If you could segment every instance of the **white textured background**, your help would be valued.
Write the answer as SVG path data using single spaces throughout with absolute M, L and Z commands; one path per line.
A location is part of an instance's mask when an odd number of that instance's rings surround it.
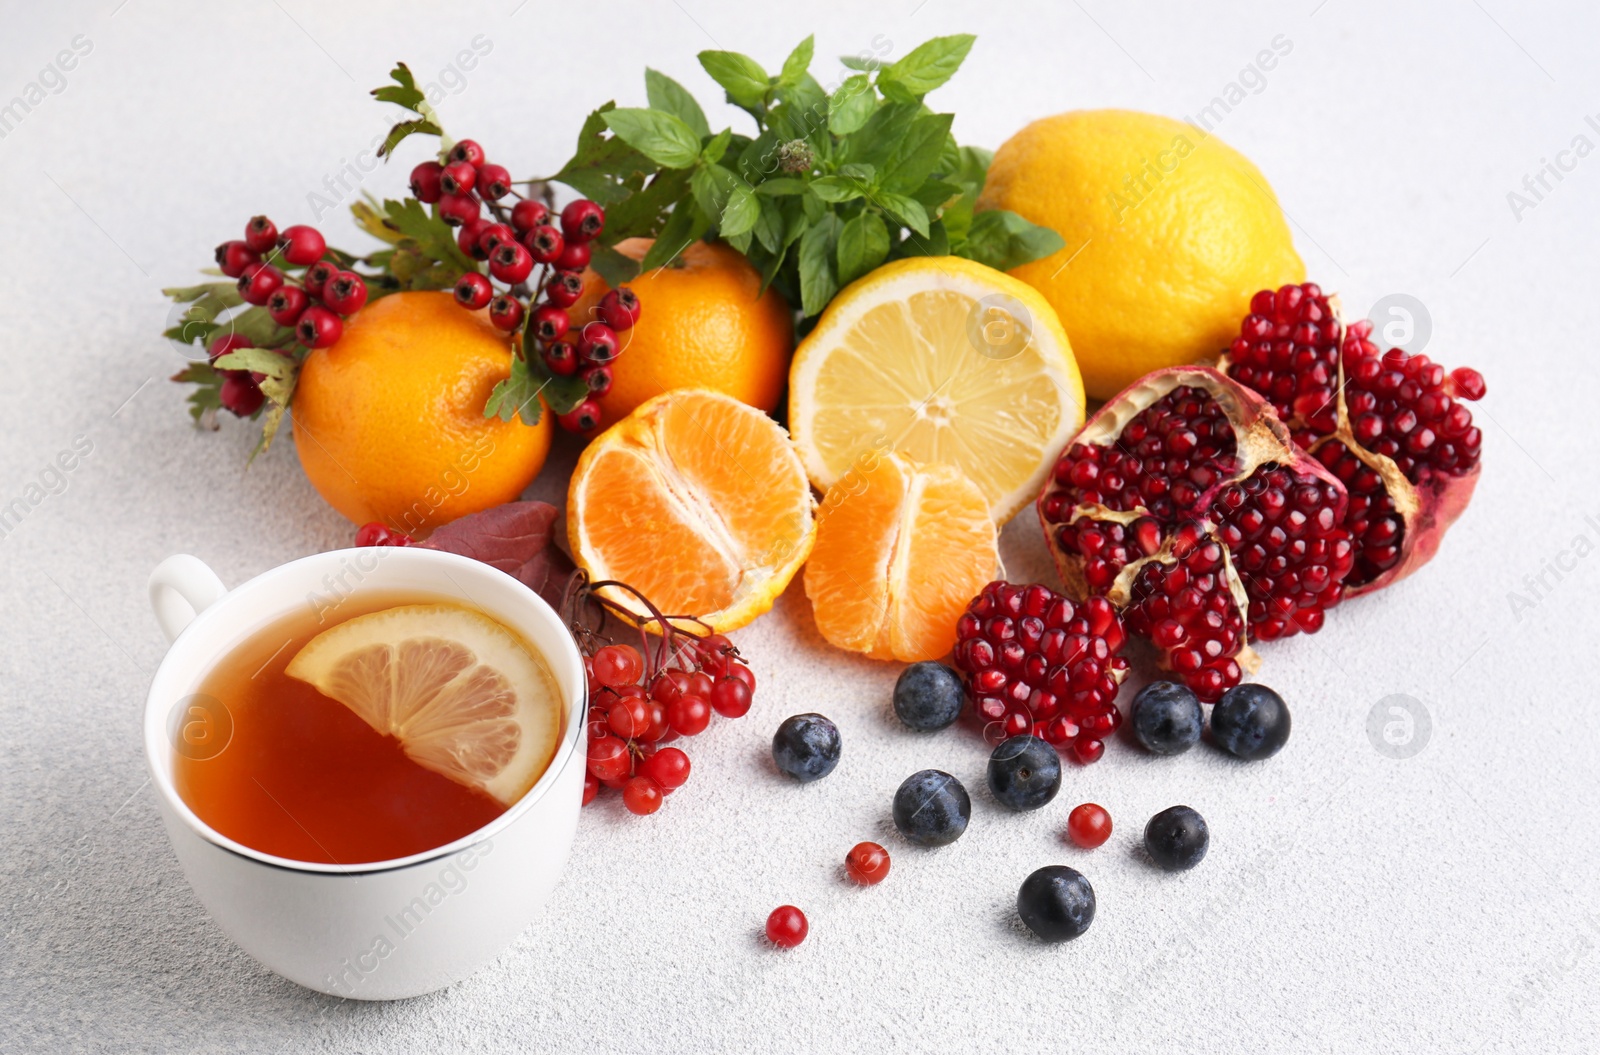
M 0 31 L 0 103 L 82 33 L 93 50 L 0 144 L 0 502 L 19 496 L 76 436 L 94 451 L 0 546 L 0 1049 L 115 1051 L 809 1051 L 824 1050 L 1591 1052 L 1600 1025 L 1594 589 L 1600 575 L 1594 396 L 1600 158 L 1585 157 L 1519 218 L 1506 195 L 1581 134 L 1600 147 L 1593 7 L 1489 0 L 1333 0 L 1221 5 L 902 0 L 892 5 L 715 3 L 388 5 L 370 10 L 302 0 L 188 6 L 151 0 L 29 5 L 7 0 Z M 568 873 L 549 910 L 497 964 L 444 993 L 392 1006 L 345 1003 L 302 990 L 262 970 L 215 930 L 187 888 L 162 834 L 138 746 L 140 703 L 163 646 L 143 596 L 147 570 L 174 550 L 201 554 L 232 584 L 294 556 L 347 543 L 352 529 L 316 498 L 286 444 L 243 473 L 249 430 L 196 433 L 184 415 L 159 287 L 189 281 L 213 245 L 262 210 L 284 225 L 313 219 L 306 196 L 393 117 L 366 97 L 398 57 L 432 80 L 480 33 L 493 49 L 440 107 L 452 132 L 478 137 L 519 176 L 556 169 L 588 108 L 609 98 L 641 106 L 646 63 L 717 99 L 693 53 L 720 45 L 776 65 L 798 39 L 815 30 L 819 58 L 965 30 L 980 34 L 966 68 L 933 101 L 956 112 L 959 140 L 994 146 L 1032 118 L 1073 107 L 1118 106 L 1194 114 L 1280 33 L 1294 48 L 1216 131 L 1259 163 L 1284 201 L 1310 273 L 1360 311 L 1385 294 L 1411 294 L 1431 311 L 1434 357 L 1483 369 L 1486 467 L 1475 503 L 1433 564 L 1408 583 L 1335 612 L 1323 634 L 1266 649 L 1264 677 L 1292 702 L 1295 736 L 1270 763 L 1238 765 L 1208 747 L 1159 761 L 1120 741 L 1036 815 L 1004 814 L 982 789 L 983 747 L 960 728 L 921 738 L 898 729 L 887 706 L 895 670 L 825 649 L 797 584 L 769 617 L 737 636 L 762 680 L 754 711 L 691 744 L 695 779 L 654 818 L 634 819 L 612 804 L 586 812 Z M 893 835 L 887 807 L 900 778 L 927 765 L 951 769 L 974 793 L 970 832 L 950 849 L 918 851 Z M 1096 885 L 1100 913 L 1083 940 L 1047 948 L 1022 933 L 1011 908 L 1021 878 L 1048 862 L 1080 867 Z M 796 788 L 772 771 L 765 744 L 783 716 L 817 708 L 843 728 L 844 763 L 827 781 Z M 1160 875 L 1133 852 L 1146 817 L 1178 801 L 1200 808 L 1214 832 L 1209 858 L 1188 875 Z M 1431 715 L 1432 736 L 1412 758 L 1385 758 L 1366 733 L 1373 704 L 1398 692 Z M 1109 807 L 1118 832 L 1093 854 L 1061 842 L 1067 810 L 1088 799 Z M 890 847 L 894 874 L 870 891 L 842 880 L 843 853 L 863 837 Z M 812 937 L 787 955 L 757 940 L 766 912 L 786 901 L 807 909 Z M 1012 575 L 1051 577 L 1036 524 L 1025 514 L 1004 536 Z M 410 155 L 366 181 L 380 195 L 402 189 Z M 559 497 L 569 450 L 534 488 Z M 1567 568 L 1532 595 L 1525 580 L 1558 561 Z M 362 244 L 343 218 L 324 221 L 336 243 Z

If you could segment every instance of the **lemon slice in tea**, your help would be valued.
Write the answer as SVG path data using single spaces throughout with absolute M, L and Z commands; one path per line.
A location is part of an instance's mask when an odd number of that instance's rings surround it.
M 561 710 L 555 678 L 528 646 L 499 623 L 477 612 L 450 605 L 412 605 L 396 607 L 351 619 L 312 638 L 289 663 L 286 673 L 346 706 L 380 734 L 396 737 L 409 757 L 423 767 L 485 792 L 508 807 L 529 789 L 548 767 L 560 736 Z

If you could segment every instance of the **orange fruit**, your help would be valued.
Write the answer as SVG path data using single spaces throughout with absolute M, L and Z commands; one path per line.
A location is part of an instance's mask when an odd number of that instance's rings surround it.
M 876 658 L 910 662 L 940 658 L 954 647 L 957 621 L 968 602 L 993 578 L 998 562 L 997 531 L 985 494 L 956 468 L 941 463 L 919 464 L 896 452 L 865 459 L 830 488 L 819 510 L 816 542 L 805 571 L 805 584 L 819 631 L 832 645 Z
M 495 385 L 510 374 L 511 352 L 507 339 L 480 313 L 462 310 L 449 292 L 403 292 L 383 297 L 351 317 L 336 345 L 314 351 L 304 360 L 291 404 L 295 446 L 306 475 L 325 500 L 353 523 L 382 522 L 392 529 L 420 537 L 458 517 L 516 499 L 542 468 L 551 442 L 551 416 L 546 409 L 536 427 L 482 416 L 484 404 Z
M 627 284 L 641 300 L 639 323 L 619 335 L 624 350 L 615 365 L 613 387 L 599 401 L 605 422 L 620 420 L 646 401 L 676 387 L 719 391 L 769 413 L 777 406 L 793 348 L 793 321 L 790 309 L 776 289 L 760 295 L 760 274 L 744 256 L 728 245 L 696 241 L 668 265 L 641 274 Z M 609 287 L 592 268 L 584 273 L 585 295 L 568 310 L 574 330 L 595 318 L 593 310 Z M 616 245 L 618 251 L 636 260 L 642 259 L 654 240 L 629 238 Z
M 576 563 L 594 580 L 619 580 L 646 595 L 666 615 L 696 615 L 720 632 L 741 627 L 769 609 L 810 553 L 815 530 L 812 494 L 802 465 L 784 429 L 766 415 L 723 393 L 680 389 L 655 397 L 598 436 L 582 453 L 569 485 L 568 537 Z M 611 587 L 605 594 L 642 619 L 649 612 L 632 594 Z

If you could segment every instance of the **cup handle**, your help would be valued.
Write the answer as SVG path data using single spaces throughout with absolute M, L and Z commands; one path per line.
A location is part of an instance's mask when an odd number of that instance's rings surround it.
M 199 558 L 186 554 L 176 554 L 163 560 L 151 573 L 148 583 L 149 597 L 156 619 L 169 643 L 175 640 L 192 620 L 226 593 L 227 589 L 215 572 Z

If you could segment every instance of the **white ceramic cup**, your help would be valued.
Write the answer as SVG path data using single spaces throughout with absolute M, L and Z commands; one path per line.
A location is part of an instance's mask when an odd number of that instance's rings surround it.
M 149 579 L 151 603 L 171 646 L 156 673 L 146 705 L 144 731 L 146 757 L 169 839 L 196 895 L 223 931 L 264 966 L 308 988 L 353 999 L 398 999 L 448 986 L 495 958 L 517 938 L 551 894 L 569 854 L 580 809 L 584 770 L 586 694 L 581 656 L 555 612 L 535 593 L 509 575 L 467 557 L 426 549 L 397 547 L 341 550 L 309 556 L 272 569 L 230 591 L 200 559 L 180 553 L 159 564 Z M 195 696 L 200 679 L 219 658 L 269 624 L 303 607 L 334 604 L 352 592 L 373 589 L 458 599 L 518 632 L 548 660 L 566 710 L 564 731 L 550 768 L 516 804 L 483 828 L 449 844 L 401 859 L 344 866 L 290 860 L 253 850 L 208 827 L 176 793 L 173 777 L 175 749 L 225 750 L 232 717 L 213 700 Z

